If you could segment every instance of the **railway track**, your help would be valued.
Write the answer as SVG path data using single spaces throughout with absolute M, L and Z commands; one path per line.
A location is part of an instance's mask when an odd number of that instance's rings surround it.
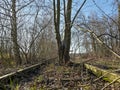
M 57 58 L 50 58 L 52 59 L 42 60 L 41 63 L 36 64 L 26 67 L 22 69 L 20 69 L 16 71 L 10 73 L 2 76 L 0 78 L 0 90 L 11 90 L 11 87 L 14 86 L 15 86 L 25 79 L 26 82 L 31 80 L 29 79 L 37 75 L 38 74 L 40 74 L 45 66 L 49 64 L 50 62 L 54 62 L 52 61 L 56 59 Z
M 31 90 L 29 89 L 36 90 L 100 90 L 104 87 L 106 88 L 102 90 L 119 90 L 120 90 L 120 88 L 119 83 L 114 83 L 114 85 L 106 86 L 110 83 L 106 81 L 101 78 L 99 78 L 94 74 L 88 71 L 90 70 L 83 68 L 81 67 L 84 65 L 79 64 L 79 65 L 74 64 L 73 66 L 60 66 L 52 64 L 51 64 L 46 67 L 48 68 L 44 68 L 44 69 L 41 75 L 39 75 L 36 79 L 35 77 L 34 81 L 28 83 L 23 85 L 20 85 L 20 89 L 18 90 Z M 113 88 L 114 86 L 114 89 Z
M 116 78 L 115 74 L 111 74 L 111 75 L 115 75 L 110 77 L 105 76 L 103 79 L 104 79 L 103 81 L 101 75 L 102 76 L 103 74 L 100 75 L 102 72 L 102 70 L 98 68 L 91 65 L 90 67 L 88 64 L 84 64 L 84 68 L 82 64 L 82 67 L 80 62 L 78 65 L 78 63 L 73 65 L 69 67 L 64 67 L 57 65 L 56 65 L 52 62 L 57 58 L 51 58 L 53 59 L 44 60 L 40 63 L 27 67 L 5 75 L 0 77 L 0 90 L 11 90 L 15 87 L 12 88 L 12 86 L 15 86 L 21 82 L 22 82 L 21 86 L 21 89 L 17 89 L 20 90 L 27 90 L 22 88 L 27 86 L 23 84 L 28 82 L 28 83 L 32 82 L 33 84 L 33 81 L 37 83 L 35 86 L 36 86 L 36 89 L 33 90 L 40 90 L 42 84 L 44 83 L 45 85 L 45 90 L 63 90 L 67 88 L 71 88 L 70 86 L 75 87 L 71 90 L 80 90 L 78 89 L 92 90 L 97 88 L 97 90 L 103 87 L 104 86 L 106 86 L 109 88 L 107 89 L 102 89 L 105 90 L 110 90 L 111 86 L 107 86 L 110 83 L 116 79 L 117 83 L 118 88 L 114 90 L 120 90 L 120 86 L 118 86 L 120 84 L 119 81 L 119 76 L 118 74 Z M 31 78 L 34 77 L 41 77 L 42 75 L 42 80 L 40 81 L 34 81 L 35 78 Z M 96 73 L 98 71 L 100 72 L 98 76 Z M 50 65 L 53 64 L 52 68 L 48 65 Z M 57 85 L 54 85 L 56 81 Z M 109 73 L 109 74 L 106 75 L 110 75 L 110 71 Z M 55 86 L 59 86 L 58 87 L 54 87 Z M 91 68 L 95 67 L 94 68 L 94 69 Z M 87 72 L 90 71 L 92 71 L 91 72 Z M 100 77 L 101 77 L 101 78 L 97 78 Z M 92 72 L 92 74 L 90 73 Z M 30 85 L 32 85 L 31 83 Z M 98 86 L 99 84 L 99 88 Z M 54 86 L 52 87 L 50 86 Z M 29 88 L 28 90 L 30 90 Z M 66 89 L 68 90 L 70 89 Z M 96 77 L 97 76 L 99 77 Z M 114 78 L 111 78 L 112 77 Z M 107 82 L 107 85 L 106 84 Z

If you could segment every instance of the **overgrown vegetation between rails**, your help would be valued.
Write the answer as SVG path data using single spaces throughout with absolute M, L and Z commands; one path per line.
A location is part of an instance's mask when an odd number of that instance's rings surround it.
M 74 67 L 64 66 L 58 66 L 57 64 L 57 66 L 53 64 L 50 64 L 48 67 L 44 68 L 43 72 L 37 77 L 35 77 L 33 81 L 19 85 L 19 90 L 24 90 L 28 89 L 31 90 L 59 90 L 64 89 L 69 90 L 73 89 L 72 90 L 82 89 L 85 90 L 95 90 L 93 89 L 101 90 L 102 88 L 108 84 L 108 82 L 103 81 L 105 80 L 99 79 L 97 77 L 92 74 L 90 74 L 87 70 L 83 70 L 82 71 L 81 66 Z M 119 83 L 114 83 L 114 85 L 112 85 L 108 86 L 105 90 L 109 90 L 114 88 L 115 90 L 119 90 L 120 86 L 119 87 Z M 99 80 L 96 80 L 97 79 Z

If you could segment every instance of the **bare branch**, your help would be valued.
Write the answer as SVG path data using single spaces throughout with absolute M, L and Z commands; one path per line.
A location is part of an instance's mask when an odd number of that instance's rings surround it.
M 109 18 L 117 25 L 118 25 L 116 21 L 108 15 L 96 4 L 95 0 L 92 0 L 96 7 L 104 14 Z
M 22 9 L 31 4 L 34 0 L 31 1 L 17 10 L 16 12 L 20 11 Z
M 41 29 L 37 34 L 35 38 L 34 37 L 34 41 L 33 39 L 30 45 L 29 48 L 31 48 L 33 44 L 40 34 L 49 24 L 52 19 L 53 18 L 51 18 L 46 25 L 42 28 Z M 38 22 L 37 24 L 40 26 Z
M 8 7 L 8 4 L 11 8 L 11 5 L 8 0 L 3 0 L 6 6 Z
M 73 24 L 77 16 L 82 8 L 86 2 L 88 0 L 84 0 L 84 1 L 77 11 L 73 19 L 71 24 Z
M 117 38 L 117 34 L 116 36 L 111 35 L 107 33 L 104 33 L 96 37 L 100 38 L 100 37 L 108 35 L 109 36 L 118 40 L 120 40 L 120 38 Z
M 0 9 L 1 8 L 7 11 L 11 12 L 10 9 L 8 9 L 0 5 Z
M 0 12 L 0 14 L 1 14 L 5 16 L 7 16 L 11 18 L 11 15 L 10 15 Z
M 120 59 L 120 56 L 115 52 L 107 45 L 101 40 L 100 40 L 96 34 L 95 35 L 94 31 L 87 29 L 85 29 L 81 27 L 78 25 L 73 25 L 74 27 L 80 30 L 81 30 L 91 33 L 96 40 L 102 45 L 107 48 L 110 52 Z

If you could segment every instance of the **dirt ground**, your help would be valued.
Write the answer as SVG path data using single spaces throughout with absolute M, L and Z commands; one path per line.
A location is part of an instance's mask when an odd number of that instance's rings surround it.
M 93 75 L 93 74 L 82 68 L 82 66 L 73 67 L 65 66 L 61 66 L 53 64 L 48 65 L 46 68 L 44 68 L 43 72 L 39 75 L 33 78 L 33 80 L 29 82 L 25 82 L 20 84 L 17 86 L 16 87 L 17 90 L 100 90 L 109 83 L 104 81 L 100 79 L 97 80 L 97 77 Z M 115 83 L 105 88 L 104 90 L 120 90 L 120 83 Z

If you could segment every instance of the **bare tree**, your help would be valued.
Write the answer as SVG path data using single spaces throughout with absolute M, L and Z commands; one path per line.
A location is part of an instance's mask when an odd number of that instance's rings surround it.
M 21 65 L 22 64 L 22 60 L 21 60 L 19 47 L 17 39 L 17 23 L 16 10 L 16 0 L 12 0 L 12 10 L 11 23 L 11 36 L 13 43 L 14 56 L 16 61 L 17 65 Z
M 63 10 L 64 14 L 63 13 L 64 17 L 65 26 L 64 35 L 64 39 L 65 40 L 61 41 L 60 30 L 60 12 L 61 8 L 60 10 L 61 7 L 60 0 L 57 0 L 57 3 L 56 0 L 53 0 L 54 14 L 54 23 L 56 34 L 56 36 L 58 47 L 59 63 L 61 64 L 65 63 L 66 65 L 70 60 L 69 52 L 70 52 L 71 36 L 71 31 L 72 25 L 74 22 L 81 9 L 84 5 L 87 0 L 84 0 L 84 1 L 77 11 L 76 12 L 74 17 L 72 18 L 74 19 L 71 19 L 72 11 L 72 5 L 73 1 L 71 0 L 67 0 L 67 4 L 65 0 L 63 0 L 63 4 L 64 12 Z

